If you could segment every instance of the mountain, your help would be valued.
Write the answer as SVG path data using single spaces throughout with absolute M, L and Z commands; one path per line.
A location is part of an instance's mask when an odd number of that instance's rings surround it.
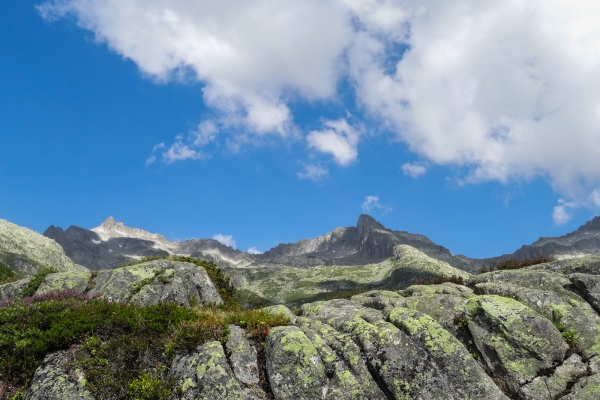
M 368 215 L 362 214 L 359 218 L 355 227 L 337 228 L 326 234 L 313 239 L 305 239 L 295 243 L 281 244 L 262 254 L 250 254 L 232 248 L 212 239 L 193 239 L 180 242 L 170 241 L 161 235 L 126 226 L 110 217 L 98 227 L 88 230 L 74 226 L 67 229 L 51 226 L 44 232 L 44 236 L 53 239 L 62 246 L 66 254 L 75 262 L 91 269 L 115 268 L 127 262 L 147 256 L 180 255 L 202 258 L 217 262 L 223 268 L 242 268 L 275 265 L 283 265 L 295 267 L 311 267 L 321 265 L 362 265 L 382 262 L 393 255 L 394 247 L 400 244 L 409 245 L 431 257 L 446 262 L 454 267 L 465 270 L 470 270 L 471 265 L 466 258 L 452 255 L 449 250 L 436 244 L 425 236 L 402 231 L 395 231 L 388 229 Z
M 16 272 L 29 275 L 34 273 L 41 268 L 48 267 L 53 267 L 60 271 L 74 271 L 83 269 L 80 266 L 75 264 L 55 241 L 43 236 L 36 232 L 9 222 L 0 218 L 0 261 L 12 269 Z
M 530 245 L 524 245 L 513 253 L 491 258 L 476 260 L 472 260 L 473 263 L 479 265 L 511 258 L 516 259 L 532 258 L 538 255 L 542 255 L 559 259 L 565 259 L 600 254 L 600 216 L 596 216 L 573 232 L 557 237 L 542 237 Z

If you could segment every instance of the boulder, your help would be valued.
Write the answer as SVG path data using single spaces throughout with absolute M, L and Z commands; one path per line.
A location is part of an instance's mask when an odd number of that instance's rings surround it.
M 272 328 L 267 337 L 266 346 L 267 359 L 266 366 L 272 391 L 276 399 L 310 400 L 323 398 L 327 391 L 325 368 L 319 354 L 310 340 L 300 328 L 293 326 Z
M 63 364 L 67 361 L 68 355 L 68 351 L 58 351 L 47 355 L 43 361 L 42 365 L 35 371 L 30 388 L 25 398 L 27 400 L 94 400 L 94 398 L 85 386 L 85 380 L 81 371 L 69 371 L 64 368 Z
M 502 379 L 513 393 L 518 393 L 520 387 L 535 378 L 541 371 L 555 366 L 563 360 L 565 354 L 569 347 L 556 327 L 548 320 L 516 300 L 492 295 L 472 297 L 468 302 L 467 309 L 469 317 L 468 327 L 473 337 L 475 344 L 483 356 L 486 363 L 496 377 Z
M 170 370 L 171 375 L 176 379 L 176 387 L 174 399 L 186 400 L 207 399 L 244 400 L 244 392 L 235 377 L 229 365 L 221 344 L 215 340 L 198 347 L 194 353 L 187 355 L 179 355 L 175 357 Z
M 537 377 L 531 382 L 521 388 L 522 397 L 529 400 L 544 400 L 557 398 L 558 396 L 566 391 L 570 384 L 575 382 L 581 377 L 585 376 L 588 373 L 586 365 L 582 362 L 580 355 L 574 354 L 565 361 L 562 365 L 557 368 L 551 376 L 547 377 L 545 376 Z
M 175 302 L 184 306 L 189 306 L 193 304 L 222 304 L 223 302 L 213 283 L 204 269 L 194 264 L 167 260 L 157 260 L 131 266 L 108 270 L 99 271 L 93 288 L 89 291 L 89 295 L 100 295 L 107 300 L 115 302 L 130 302 L 142 305 L 150 305 L 168 301 Z
M 586 300 L 592 305 L 597 312 L 600 312 L 600 275 L 595 275 L 579 273 L 569 275 L 569 278 L 571 281 L 582 294 Z

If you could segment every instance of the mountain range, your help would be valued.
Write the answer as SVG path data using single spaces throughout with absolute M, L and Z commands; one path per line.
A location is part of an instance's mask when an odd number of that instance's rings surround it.
M 304 239 L 294 243 L 280 244 L 261 254 L 250 254 L 225 245 L 213 239 L 193 239 L 182 241 L 170 241 L 161 235 L 130 227 L 110 217 L 99 226 L 90 230 L 71 225 L 66 231 L 59 227 L 51 226 L 42 235 L 52 239 L 62 246 L 67 256 L 75 263 L 94 270 L 115 268 L 125 263 L 148 256 L 182 255 L 211 260 L 226 269 L 278 266 L 286 266 L 295 268 L 340 265 L 350 266 L 379 263 L 393 256 L 395 246 L 401 244 L 409 245 L 430 257 L 445 262 L 454 267 L 469 272 L 477 272 L 481 267 L 499 260 L 510 258 L 522 259 L 542 255 L 561 259 L 589 255 L 600 254 L 600 217 L 595 217 L 575 231 L 559 237 L 543 237 L 530 245 L 524 245 L 513 253 L 485 259 L 476 259 L 461 255 L 454 255 L 446 248 L 419 234 L 389 229 L 368 215 L 364 214 L 359 216 L 356 226 L 337 228 L 317 238 Z

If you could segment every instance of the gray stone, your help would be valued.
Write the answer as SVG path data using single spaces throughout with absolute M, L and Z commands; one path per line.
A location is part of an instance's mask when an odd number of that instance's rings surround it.
M 373 379 L 361 354 L 360 348 L 356 345 L 349 335 L 337 331 L 331 326 L 318 321 L 298 316 L 297 324 L 315 345 L 325 366 L 328 377 L 332 377 L 329 381 L 328 385 L 327 398 L 335 399 L 340 398 L 375 399 L 385 399 L 384 394 Z
M 585 274 L 579 273 L 569 275 L 569 278 L 573 283 L 580 291 L 583 295 L 586 300 L 592 305 L 597 312 L 600 312 L 600 276 L 598 275 Z
M 571 389 L 571 393 L 561 398 L 561 400 L 596 400 L 600 399 L 600 375 L 592 375 L 592 376 L 583 378 L 578 381 Z
M 176 356 L 172 364 L 170 372 L 177 380 L 173 398 L 184 400 L 209 399 L 238 400 L 244 400 L 244 391 L 234 376 L 226 358 L 223 348 L 219 342 L 213 341 L 200 346 L 193 354 Z
M 313 344 L 302 330 L 293 326 L 272 328 L 267 337 L 266 345 L 267 359 L 266 367 L 272 391 L 276 399 L 287 399 L 306 400 L 319 399 L 325 396 L 327 390 L 326 386 L 327 380 L 323 363 Z
M 257 354 L 255 349 L 249 342 L 243 329 L 235 325 L 229 325 L 229 336 L 225 346 L 228 353 L 233 372 L 238 381 L 246 385 L 254 385 L 259 383 L 259 379 L 257 358 Z
M 90 295 L 100 295 L 107 300 L 115 302 L 130 302 L 142 305 L 149 305 L 164 302 L 174 302 L 186 306 L 190 306 L 190 302 L 195 297 L 197 304 L 222 304 L 223 302 L 213 283 L 204 269 L 193 264 L 166 260 L 157 260 L 131 266 L 108 270 L 99 271 L 93 288 L 89 291 Z
M 581 377 L 587 374 L 587 370 L 586 366 L 582 361 L 579 355 L 575 354 L 570 357 L 560 366 L 556 370 L 550 377 L 541 376 L 536 378 L 531 382 L 521 388 L 521 397 L 528 400 L 544 400 L 557 398 L 558 395 L 566 391 L 569 384 L 576 381 Z
M 85 271 L 86 272 L 75 271 L 73 272 L 65 272 L 49 274 L 45 276 L 41 284 L 36 292 L 37 295 L 60 291 L 69 290 L 80 294 L 85 292 L 92 273 Z
M 467 308 L 470 320 L 468 326 L 477 347 L 494 375 L 504 381 L 513 393 L 517 393 L 521 386 L 535 378 L 540 371 L 554 366 L 562 361 L 568 347 L 557 328 L 549 321 L 518 301 L 498 296 L 476 296 L 470 299 Z
M 21 297 L 22 290 L 25 288 L 31 279 L 32 278 L 27 278 L 21 280 L 1 285 L 0 286 L 0 303 L 13 300 Z
M 85 386 L 85 380 L 81 371 L 67 371 L 63 366 L 68 356 L 67 350 L 47 354 L 41 366 L 35 371 L 30 388 L 25 398 L 27 400 L 94 400 L 94 398 Z

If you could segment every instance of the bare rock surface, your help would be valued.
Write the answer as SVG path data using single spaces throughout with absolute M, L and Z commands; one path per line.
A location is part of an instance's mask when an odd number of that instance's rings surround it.
M 67 358 L 67 351 L 59 351 L 47 355 L 42 364 L 36 371 L 32 381 L 30 389 L 25 399 L 28 400 L 95 400 L 85 386 L 85 381 L 81 371 L 73 371 L 69 373 L 63 366 Z

